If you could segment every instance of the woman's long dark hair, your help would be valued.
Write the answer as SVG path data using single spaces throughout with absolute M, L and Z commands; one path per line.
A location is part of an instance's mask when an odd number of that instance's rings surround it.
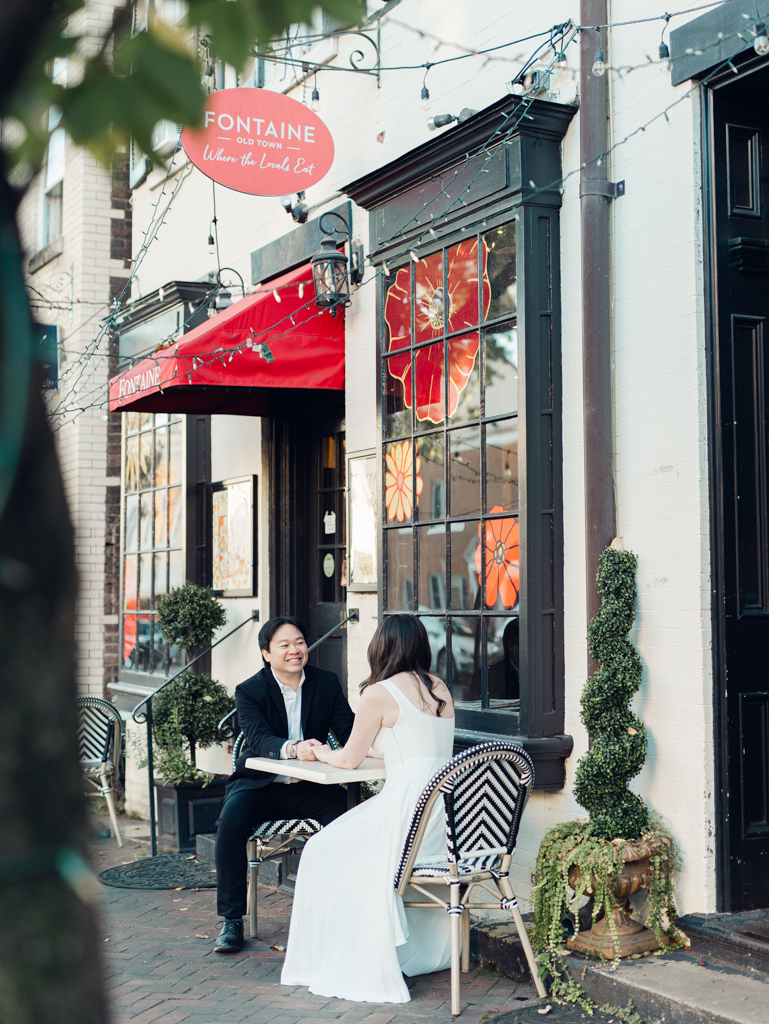
M 397 614 L 386 617 L 377 629 L 369 645 L 367 653 L 371 674 L 359 685 L 361 693 L 370 685 L 390 678 L 400 672 L 408 672 L 416 676 L 424 685 L 437 704 L 437 717 L 441 715 L 446 703 L 433 692 L 433 681 L 429 674 L 432 657 L 429 641 L 425 628 L 421 621 L 413 615 Z

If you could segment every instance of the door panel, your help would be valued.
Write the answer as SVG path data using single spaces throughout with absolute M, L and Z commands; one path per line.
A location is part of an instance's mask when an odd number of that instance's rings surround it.
M 714 199 L 716 302 L 715 360 L 716 404 L 716 467 L 717 535 L 722 567 L 715 609 L 722 639 L 723 665 L 716 665 L 717 693 L 723 740 L 722 840 L 728 848 L 723 909 L 738 911 L 769 906 L 769 656 L 769 572 L 767 432 L 768 339 L 767 334 L 769 261 L 766 177 L 768 167 L 769 117 L 755 100 L 755 90 L 767 88 L 753 76 L 713 92 L 711 185 Z

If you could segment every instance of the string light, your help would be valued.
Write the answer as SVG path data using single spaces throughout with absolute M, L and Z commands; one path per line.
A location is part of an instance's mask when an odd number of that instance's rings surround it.
M 664 35 L 669 25 L 670 15 L 665 15 L 665 22 L 663 26 L 658 51 L 659 58 L 663 71 L 668 72 L 671 70 L 670 50 L 664 39 Z
M 605 58 L 605 54 L 603 49 L 599 48 L 595 54 L 594 62 L 592 66 L 592 74 L 596 77 L 602 77 L 605 73 L 606 69 Z
M 754 36 L 753 47 L 757 55 L 763 56 L 769 51 L 769 39 L 765 24 L 761 21 L 757 21 L 754 27 Z
M 427 76 L 432 65 L 427 63 L 420 96 L 422 110 L 426 111 L 430 109 L 431 103 L 430 94 L 426 84 Z
M 314 79 L 314 86 L 311 95 L 311 108 L 313 112 L 319 112 L 321 108 L 321 104 L 319 92 L 317 88 L 317 73 Z

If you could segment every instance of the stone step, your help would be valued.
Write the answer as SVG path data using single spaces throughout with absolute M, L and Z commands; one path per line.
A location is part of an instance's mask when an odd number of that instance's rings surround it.
M 650 956 L 624 961 L 613 971 L 610 964 L 570 954 L 562 959 L 572 976 L 595 1002 L 612 1006 L 626 1006 L 629 1000 L 647 1024 L 767 1024 L 769 1020 L 769 974 L 756 968 L 754 959 L 749 956 L 728 958 L 714 954 L 715 946 L 705 946 L 698 937 L 692 936 L 692 951 L 677 951 L 661 957 Z M 471 953 L 486 966 L 495 967 L 508 976 L 519 981 L 529 981 L 527 964 L 512 921 L 474 926 L 471 933 Z

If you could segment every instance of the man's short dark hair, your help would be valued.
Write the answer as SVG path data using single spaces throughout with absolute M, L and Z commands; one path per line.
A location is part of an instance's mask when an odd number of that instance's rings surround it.
M 269 645 L 275 634 L 282 626 L 287 625 L 292 626 L 300 631 L 306 642 L 308 641 L 307 632 L 306 628 L 300 620 L 292 616 L 277 616 L 267 621 L 261 628 L 258 635 L 259 649 L 269 651 Z

